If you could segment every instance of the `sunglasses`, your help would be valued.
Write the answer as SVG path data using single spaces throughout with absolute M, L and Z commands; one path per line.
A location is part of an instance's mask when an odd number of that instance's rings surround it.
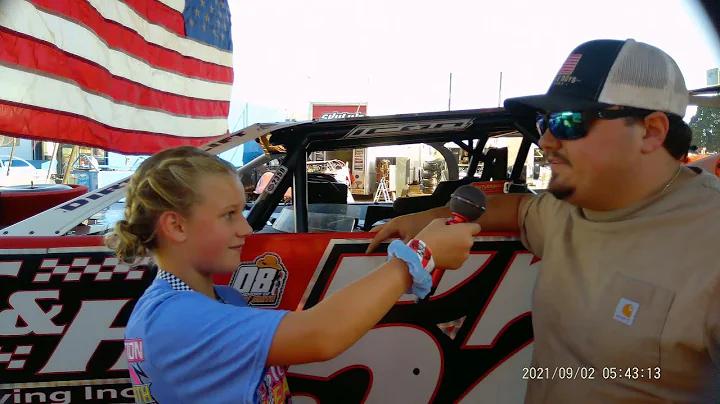
M 600 110 L 575 112 L 571 111 L 552 113 L 548 114 L 538 113 L 536 119 L 537 129 L 541 137 L 548 129 L 555 138 L 562 140 L 572 140 L 581 138 L 586 136 L 592 123 L 598 119 L 605 119 L 609 120 L 628 117 L 646 117 L 654 111 L 635 109 L 629 109 L 611 110 L 605 109 Z

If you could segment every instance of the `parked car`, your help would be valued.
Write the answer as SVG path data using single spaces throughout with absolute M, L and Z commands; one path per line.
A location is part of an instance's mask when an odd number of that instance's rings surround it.
M 26 160 L 18 157 L 13 156 L 12 158 L 8 155 L 0 155 L 0 186 L 23 185 L 29 185 L 32 183 L 48 183 L 53 182 L 47 178 L 47 172 L 38 169 Z

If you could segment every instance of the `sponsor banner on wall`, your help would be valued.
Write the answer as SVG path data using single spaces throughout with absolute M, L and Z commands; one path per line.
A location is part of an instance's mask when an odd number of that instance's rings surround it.
M 313 120 L 323 120 L 342 119 L 362 117 L 367 116 L 367 103 L 349 103 L 345 104 L 337 103 L 311 103 L 311 116 Z
M 311 103 L 311 116 L 313 120 L 320 120 L 343 119 L 362 117 L 367 116 L 367 103 L 314 103 Z M 353 149 L 353 157 L 350 169 L 354 180 L 350 187 L 353 194 L 366 194 L 368 191 L 365 180 L 366 174 L 366 148 Z M 325 152 L 315 152 L 310 158 L 311 161 L 320 161 L 326 159 Z

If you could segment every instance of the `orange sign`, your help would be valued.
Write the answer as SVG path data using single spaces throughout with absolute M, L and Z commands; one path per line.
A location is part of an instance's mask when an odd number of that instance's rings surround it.
M 498 180 L 500 181 L 490 181 L 476 182 L 472 183 L 472 185 L 479 188 L 487 195 L 493 195 L 504 194 L 504 186 L 507 181 Z

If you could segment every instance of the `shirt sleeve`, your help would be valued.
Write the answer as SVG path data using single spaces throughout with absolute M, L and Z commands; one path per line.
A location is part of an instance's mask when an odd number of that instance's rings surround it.
M 167 385 L 173 385 L 178 395 L 186 398 L 186 402 L 205 402 L 209 396 L 221 400 L 233 396 L 237 402 L 252 402 L 253 398 L 265 369 L 265 364 L 274 334 L 281 320 L 287 311 L 261 309 L 224 304 L 210 299 L 200 294 L 187 292 L 176 295 L 160 305 L 148 319 L 146 326 L 145 345 L 148 350 L 147 359 Z
M 521 201 L 518 212 L 519 226 L 521 233 L 521 240 L 524 246 L 536 256 L 542 259 L 546 235 L 550 225 L 560 218 L 557 216 L 564 213 L 569 214 L 569 204 L 559 200 L 549 193 L 546 192 L 539 195 L 525 198 Z

